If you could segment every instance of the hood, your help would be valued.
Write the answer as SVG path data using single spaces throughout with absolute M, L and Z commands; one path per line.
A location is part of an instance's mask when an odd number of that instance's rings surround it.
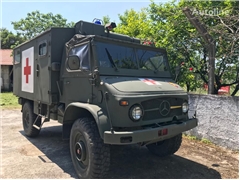
M 177 92 L 181 91 L 182 93 L 183 89 L 180 86 L 175 83 L 174 83 L 168 79 L 156 78 L 147 78 L 129 77 L 103 77 L 102 80 L 103 82 L 113 86 L 115 89 L 121 92 L 160 92 L 173 91 Z

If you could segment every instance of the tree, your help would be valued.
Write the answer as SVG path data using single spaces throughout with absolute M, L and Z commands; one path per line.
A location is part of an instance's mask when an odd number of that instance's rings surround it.
M 66 22 L 68 21 L 59 14 L 54 15 L 51 13 L 43 14 L 38 11 L 34 11 L 32 12 L 27 14 L 27 17 L 24 19 L 20 19 L 19 21 L 13 22 L 12 23 L 14 27 L 15 30 L 21 35 L 27 39 L 30 39 L 44 31 L 52 27 L 73 27 L 74 25 L 74 23 L 73 22 L 69 23 Z
M 210 32 L 214 35 L 217 40 L 217 46 L 216 57 L 218 61 L 216 63 L 217 70 L 215 73 L 216 86 L 216 90 L 224 86 L 235 85 L 235 89 L 232 95 L 234 95 L 238 91 L 239 85 L 239 11 L 238 7 L 240 2 L 230 2 L 226 1 L 221 3 L 225 4 L 224 5 L 222 10 L 229 13 L 222 14 L 216 16 L 217 23 L 211 28 L 210 27 Z
M 214 38 L 216 42 L 216 52 L 215 79 L 216 83 L 214 89 L 215 94 L 217 94 L 219 89 L 223 86 L 239 84 L 238 75 L 238 57 L 239 39 L 238 35 L 239 29 L 238 10 L 233 9 L 238 6 L 238 2 L 234 2 L 224 1 L 220 2 L 204 1 L 193 1 L 189 2 L 181 1 L 179 3 L 173 2 L 158 5 L 153 2 L 150 4 L 149 11 L 150 16 L 154 24 L 155 30 L 154 34 L 158 42 L 163 44 L 168 49 L 170 62 L 173 66 L 183 62 L 185 62 L 184 66 L 189 68 L 192 67 L 195 71 L 183 71 L 180 79 L 180 83 L 187 83 L 186 78 L 194 72 L 196 80 L 198 75 L 204 83 L 208 84 L 208 48 L 196 30 L 189 22 L 182 12 L 182 9 L 187 6 L 191 8 L 195 14 L 206 27 L 208 31 Z M 213 14 L 214 10 L 216 14 Z M 192 83 L 196 83 L 193 80 Z
M 107 16 L 103 16 L 103 24 L 106 25 L 108 23 L 110 23 L 110 18 L 107 14 Z
M 168 56 L 170 61 L 171 67 L 171 72 L 175 73 L 175 67 L 179 65 L 185 61 L 185 55 L 180 53 L 175 49 L 176 45 L 182 47 L 181 41 L 176 41 L 176 37 L 172 36 L 177 33 L 179 34 L 178 40 L 182 34 L 183 38 L 189 39 L 189 36 L 184 37 L 184 28 L 179 27 L 178 32 L 175 30 L 171 24 L 167 22 L 167 17 L 174 19 L 175 12 L 169 12 L 168 8 L 171 6 L 168 4 L 165 5 L 167 6 L 159 5 L 163 7 L 161 9 L 160 7 L 161 13 L 158 12 L 159 8 L 155 7 L 156 4 L 152 3 L 148 9 L 143 9 L 139 12 L 132 10 L 127 10 L 123 15 L 119 15 L 120 22 L 117 27 L 115 31 L 119 33 L 128 35 L 132 37 L 137 37 L 141 39 L 145 42 L 154 42 L 156 47 L 163 47 L 167 48 L 168 52 Z M 188 91 L 194 89 L 197 85 L 190 85 L 189 82 L 192 82 L 192 84 L 200 84 L 191 80 L 195 79 L 193 72 L 184 71 L 191 66 L 186 62 L 182 67 L 181 73 L 178 79 L 179 79 L 180 84 L 188 85 L 187 86 Z
M 208 49 L 205 43 L 194 27 L 190 23 L 181 10 L 187 6 L 191 8 L 216 42 L 215 84 L 214 89 L 215 95 L 221 87 L 229 85 L 236 85 L 236 89 L 232 95 L 238 91 L 238 87 L 239 77 L 238 72 L 239 64 L 238 60 L 239 54 L 238 50 L 239 46 L 239 39 L 238 35 L 239 31 L 239 21 L 238 19 L 239 11 L 233 8 L 238 7 L 238 2 L 228 1 L 182 1 L 178 2 L 174 1 L 163 4 L 161 3 L 157 4 L 152 1 L 148 8 L 137 12 L 131 9 L 126 11 L 123 15 L 119 15 L 120 22 L 115 31 L 120 33 L 154 42 L 157 47 L 165 47 L 168 52 L 168 56 L 172 73 L 175 74 L 175 67 L 180 65 L 181 69 L 178 81 L 181 85 L 186 85 L 188 91 L 193 90 L 208 83 Z
M 26 39 L 24 38 L 19 34 L 16 35 L 12 33 L 13 32 L 7 30 L 6 28 L 2 28 L 3 29 L 0 29 L 1 45 L 1 49 L 11 49 L 20 44 L 24 42 Z
M 128 35 L 132 37 L 136 37 L 141 39 L 144 40 L 144 39 L 149 40 L 151 41 L 153 37 L 151 37 L 151 27 L 149 26 L 151 22 L 151 21 L 148 16 L 147 13 L 146 9 L 143 9 L 139 12 L 137 12 L 132 9 L 125 11 L 123 15 L 119 15 L 120 22 L 115 30 L 115 32 Z
M 166 48 L 168 52 L 168 57 L 172 68 L 171 70 L 174 75 L 176 70 L 172 67 L 181 66 L 181 70 L 178 79 L 178 83 L 183 86 L 186 85 L 187 91 L 194 90 L 198 87 L 199 83 L 196 81 L 194 81 L 195 77 L 195 69 L 189 70 L 192 66 L 189 61 L 196 59 L 196 55 L 195 51 L 189 51 L 189 46 L 193 40 L 195 43 L 197 39 L 193 39 L 193 35 L 195 32 L 194 28 L 190 26 L 185 20 L 185 18 L 180 8 L 176 7 L 175 2 L 172 2 L 164 4 L 160 4 L 158 5 L 152 2 L 148 8 L 148 12 L 153 23 L 152 24 L 153 33 L 156 41 L 156 46 L 161 46 Z M 197 46 L 193 48 L 198 48 Z

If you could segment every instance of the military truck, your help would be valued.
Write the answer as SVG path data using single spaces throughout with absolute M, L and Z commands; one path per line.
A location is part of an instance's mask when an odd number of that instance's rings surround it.
M 197 117 L 188 117 L 188 96 L 180 86 L 175 83 L 169 67 L 166 49 L 143 45 L 139 39 L 111 32 L 109 31 L 117 25 L 111 22 L 105 26 L 97 23 L 78 21 L 73 28 L 52 28 L 24 43 L 14 49 L 14 74 L 13 91 L 22 107 L 22 124 L 26 136 L 33 137 L 38 136 L 43 124 L 51 120 L 55 120 L 62 124 L 62 133 L 63 139 L 69 139 L 71 156 L 74 167 L 79 178 L 100 178 L 105 176 L 110 166 L 110 146 L 136 144 L 147 147 L 149 151 L 161 157 L 174 154 L 180 147 L 182 139 L 182 132 L 189 130 L 197 126 Z

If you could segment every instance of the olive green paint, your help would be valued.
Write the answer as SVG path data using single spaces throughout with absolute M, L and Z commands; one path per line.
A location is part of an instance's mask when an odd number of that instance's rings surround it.
M 125 144 L 120 141 L 120 137 L 132 136 L 133 140 L 129 144 L 141 142 L 150 143 L 159 140 L 166 139 L 197 126 L 197 119 L 188 118 L 188 115 L 177 110 L 173 111 L 167 117 L 155 117 L 147 120 L 143 118 L 136 122 L 132 121 L 129 115 L 129 110 L 132 106 L 137 104 L 143 108 L 144 102 L 146 107 L 152 101 L 159 104 L 155 108 L 160 106 L 162 100 L 171 101 L 171 106 L 181 106 L 181 103 L 188 100 L 187 93 L 182 90 L 180 86 L 176 85 L 169 71 L 134 70 L 119 68 L 108 68 L 100 66 L 100 59 L 97 52 L 97 42 L 103 42 L 107 44 L 116 44 L 122 47 L 128 47 L 134 50 L 139 49 L 146 51 L 156 51 L 165 55 L 166 61 L 166 67 L 169 69 L 166 50 L 162 48 L 157 48 L 141 45 L 139 39 L 113 33 L 108 33 L 104 31 L 104 26 L 82 21 L 79 21 L 74 28 L 52 28 L 14 49 L 14 53 L 21 52 L 31 47 L 34 47 L 34 93 L 29 93 L 21 91 L 21 62 L 14 64 L 14 75 L 13 90 L 14 94 L 20 98 L 19 102 L 32 101 L 34 108 L 34 113 L 55 120 L 63 124 L 72 124 L 77 118 L 89 116 L 94 118 L 98 126 L 99 134 L 103 138 L 105 143 L 116 144 Z M 47 48 L 47 52 L 42 56 L 39 55 L 39 45 L 46 42 Z M 159 138 L 157 132 L 164 128 L 169 128 L 169 135 Z M 75 63 L 79 57 L 67 58 L 71 56 L 76 56 L 75 52 L 83 53 L 79 58 L 80 69 L 77 68 Z M 128 101 L 128 106 L 120 106 L 118 102 L 122 100 Z M 144 79 L 150 79 L 154 83 L 149 85 Z M 146 111 L 143 116 L 147 114 L 150 118 L 152 115 Z M 160 112 L 149 109 L 156 114 Z

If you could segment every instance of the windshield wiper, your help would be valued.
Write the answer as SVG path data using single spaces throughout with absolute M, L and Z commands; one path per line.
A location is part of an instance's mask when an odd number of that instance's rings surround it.
M 106 54 L 107 52 L 108 58 L 109 60 L 112 65 L 112 66 L 117 72 L 118 69 L 112 58 L 112 57 L 109 52 L 107 48 L 105 48 Z

